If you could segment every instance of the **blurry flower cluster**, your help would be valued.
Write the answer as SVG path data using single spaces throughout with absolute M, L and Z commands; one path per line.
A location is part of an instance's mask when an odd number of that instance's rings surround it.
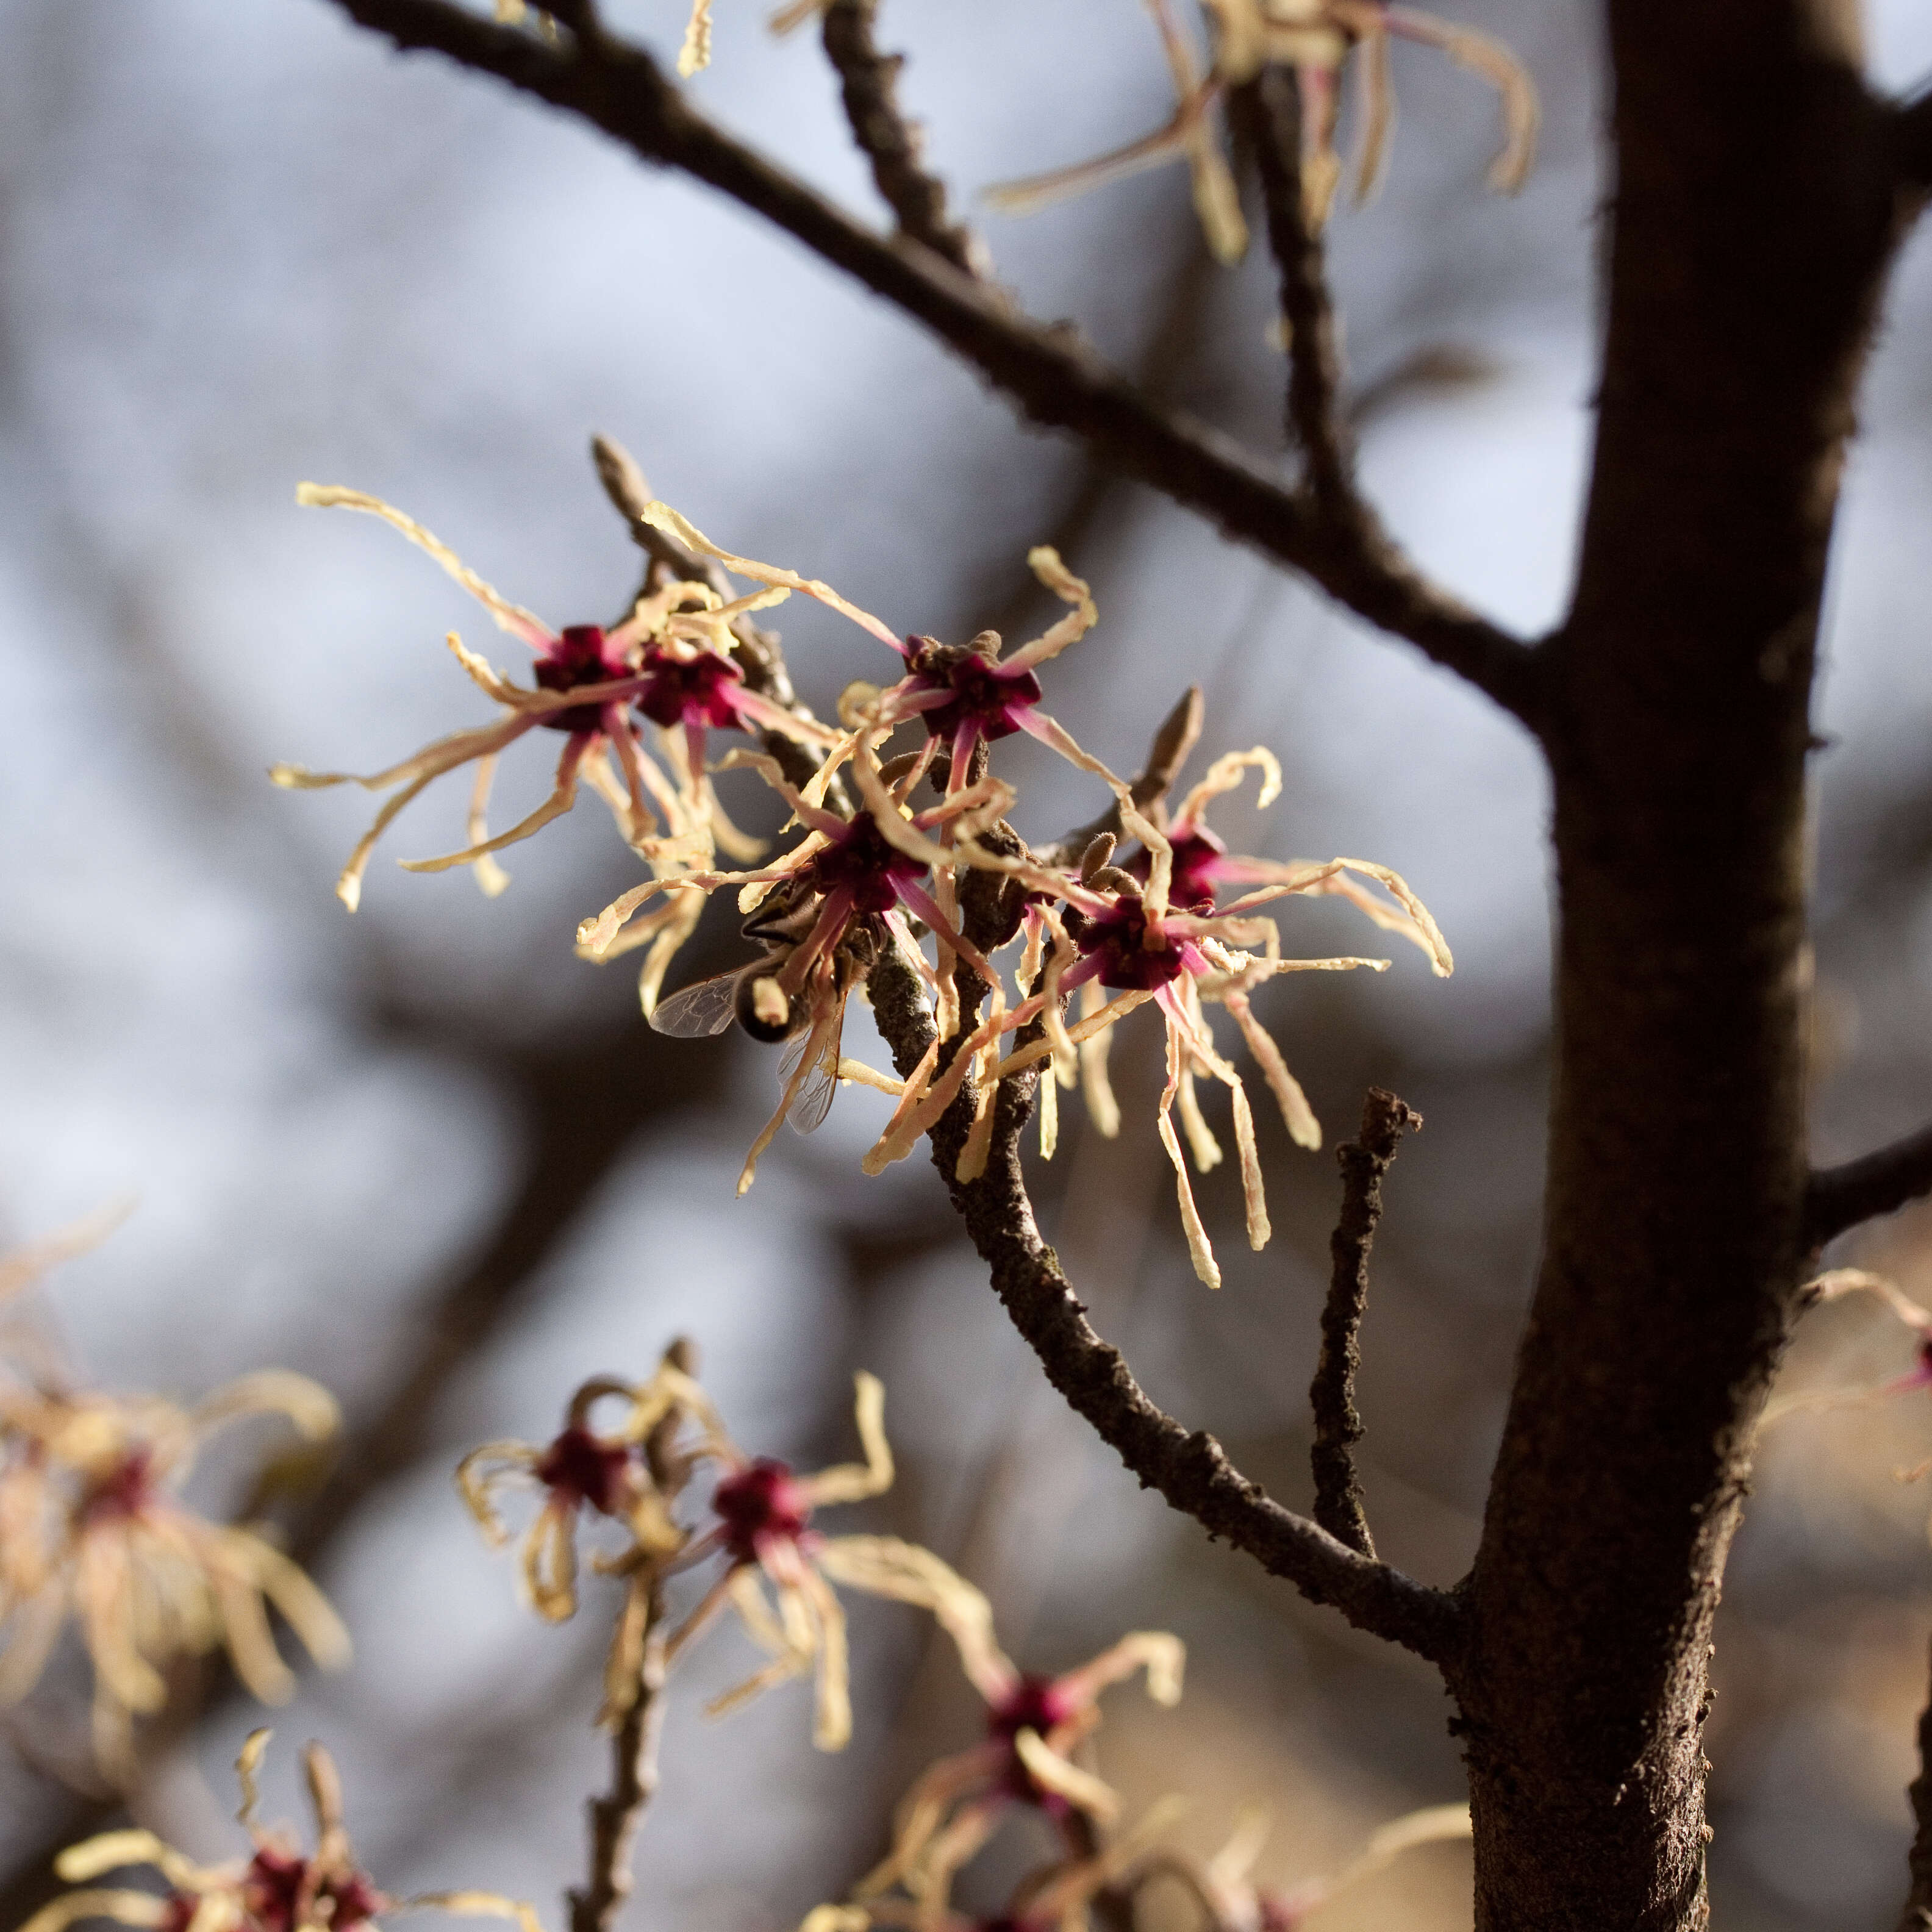
M 1344 170 L 1336 147 L 1344 74 L 1352 67 L 1356 83 L 1354 168 L 1358 202 L 1370 200 L 1380 183 L 1396 116 L 1389 54 L 1392 41 L 1404 40 L 1440 51 L 1494 88 L 1501 106 L 1504 142 L 1489 171 L 1492 188 L 1512 194 L 1522 186 L 1533 160 L 1540 116 L 1537 89 L 1523 65 L 1506 46 L 1484 32 L 1388 0 L 1202 0 L 1210 40 L 1204 57 L 1181 22 L 1174 0 L 1145 0 L 1159 32 L 1177 103 L 1172 118 L 1161 128 L 1112 152 L 1078 164 L 989 188 L 986 199 L 1004 212 L 1018 214 L 1171 160 L 1184 160 L 1190 170 L 1196 209 L 1212 252 L 1225 263 L 1239 262 L 1248 248 L 1249 232 L 1216 115 L 1227 93 L 1272 66 L 1292 70 L 1298 94 L 1302 192 L 1306 220 L 1318 231 L 1326 222 Z M 712 0 L 694 0 L 677 66 L 687 78 L 711 61 Z M 825 0 L 793 0 L 770 16 L 773 32 L 787 32 L 824 10 Z M 512 17 L 522 15 L 521 0 L 507 0 Z
M 1386 958 L 1289 956 L 1264 905 L 1292 896 L 1340 895 L 1422 951 L 1439 975 L 1453 963 L 1436 922 L 1396 873 L 1360 859 L 1276 862 L 1231 854 L 1205 821 L 1210 803 L 1258 771 L 1263 807 L 1281 790 L 1277 762 L 1262 747 L 1224 755 L 1170 814 L 1160 795 L 1124 782 L 1046 709 L 1042 673 L 1098 620 L 1090 588 L 1046 546 L 1028 561 L 1066 614 L 1012 652 L 989 630 L 960 645 L 894 631 L 823 583 L 722 549 L 664 503 L 645 502 L 635 517 L 682 568 L 656 564 L 621 621 L 552 628 L 500 595 L 412 519 L 361 492 L 303 484 L 298 500 L 375 514 L 428 552 L 534 653 L 531 682 L 519 685 L 450 636 L 458 662 L 502 714 L 364 778 L 277 766 L 276 782 L 296 788 L 355 782 L 389 795 L 338 883 L 352 909 L 373 845 L 403 808 L 440 776 L 472 767 L 470 843 L 405 866 L 424 872 L 468 865 L 490 894 L 507 883 L 494 856 L 572 808 L 580 784 L 596 790 L 650 875 L 579 927 L 578 951 L 595 961 L 645 948 L 640 998 L 658 1030 L 690 1037 L 740 1028 L 758 1040 L 787 1042 L 776 1108 L 746 1156 L 740 1193 L 784 1121 L 808 1132 L 824 1118 L 839 1084 L 860 1082 L 895 1096 L 894 1113 L 861 1165 L 872 1173 L 905 1156 L 956 1102 L 968 1115 L 956 1174 L 968 1183 L 985 1170 L 1002 1082 L 1023 1078 L 1037 1100 L 1043 1154 L 1057 1138 L 1057 1087 L 1082 1087 L 1096 1129 L 1114 1135 L 1120 1117 L 1106 1078 L 1106 1036 L 1135 1007 L 1155 1005 L 1167 1033 L 1167 1078 L 1156 1113 L 1197 1274 L 1216 1286 L 1220 1274 L 1196 1204 L 1180 1141 L 1203 1172 L 1224 1158 L 1198 1098 L 1202 1081 L 1227 1090 L 1252 1246 L 1270 1238 L 1254 1120 L 1242 1076 L 1215 1041 L 1211 1010 L 1227 1012 L 1298 1144 L 1318 1147 L 1321 1130 L 1282 1052 L 1252 1010 L 1256 991 L 1284 974 L 1387 968 Z M 850 686 L 838 700 L 839 729 L 822 724 L 772 680 L 748 618 L 797 592 L 841 613 L 896 655 L 894 682 Z M 1092 837 L 1032 848 L 1012 826 L 1016 790 L 989 768 L 994 747 L 1024 732 L 1103 785 L 1112 801 Z M 890 963 L 917 980 L 932 1022 L 924 1054 L 902 1079 L 843 1054 L 846 1004 Z M 550 795 L 508 830 L 491 836 L 484 815 L 499 754 L 539 729 L 562 738 Z M 661 998 L 668 971 L 712 894 L 731 892 L 753 958 L 733 972 Z M 735 771 L 752 772 L 782 800 L 799 836 L 770 856 L 725 818 L 715 782 Z M 994 956 L 1019 947 L 1011 986 Z M 712 755 L 718 734 L 756 740 Z M 715 586 L 732 577 L 754 587 L 728 598 Z
M 114 1394 L 78 1385 L 37 1325 L 16 1318 L 17 1298 L 50 1267 L 92 1246 L 115 1222 L 104 1216 L 0 1262 L 0 1304 L 9 1318 L 0 1336 L 0 1704 L 18 1702 L 40 1682 L 63 1630 L 74 1626 L 92 1661 L 92 1747 L 100 1769 L 118 1783 L 133 1775 L 134 1720 L 160 1712 L 168 1700 L 173 1666 L 223 1647 L 246 1689 L 266 1702 L 285 1702 L 295 1687 L 270 1628 L 272 1607 L 318 1663 L 337 1666 L 347 1660 L 350 1640 L 340 1620 L 306 1575 L 258 1529 L 208 1521 L 188 1507 L 179 1493 L 200 1447 L 217 1430 L 250 1416 L 283 1417 L 308 1444 L 322 1442 L 338 1426 L 334 1399 L 308 1378 L 279 1370 L 244 1375 L 188 1407 L 154 1394 Z
M 811 1672 L 817 1682 L 814 1740 L 822 1750 L 842 1749 L 852 1732 L 845 1620 L 834 1586 L 915 1606 L 934 1616 L 986 1707 L 980 1741 L 929 1766 L 900 1800 L 887 1853 L 841 1900 L 814 1910 L 801 1932 L 862 1932 L 874 1924 L 949 1932 L 979 1924 L 1081 1932 L 1096 1901 L 1168 1876 L 1194 1892 L 1214 1927 L 1230 1932 L 1285 1932 L 1336 1887 L 1412 1844 L 1467 1834 L 1466 1807 L 1437 1808 L 1388 1827 L 1338 1878 L 1278 1895 L 1243 1883 L 1261 1840 L 1249 1820 L 1219 1858 L 1203 1862 L 1162 1843 L 1181 1804 L 1165 1799 L 1126 1831 L 1118 1831 L 1122 1801 L 1095 1769 L 1092 1748 L 1106 1690 L 1142 1672 L 1154 1701 L 1172 1706 L 1180 1697 L 1185 1652 L 1178 1638 L 1162 1632 L 1131 1633 L 1085 1664 L 1049 1676 L 1023 1671 L 1000 1648 L 986 1597 L 932 1552 L 889 1536 L 824 1534 L 818 1512 L 883 1494 L 893 1479 L 880 1384 L 857 1376 L 855 1421 L 862 1460 L 808 1474 L 738 1447 L 693 1373 L 688 1344 L 677 1342 L 647 1382 L 598 1376 L 577 1390 L 549 1442 L 492 1442 L 472 1452 L 458 1468 L 458 1486 L 490 1541 L 509 1540 L 499 1496 L 512 1485 L 532 1491 L 538 1504 L 521 1535 L 520 1574 L 526 1600 L 554 1622 L 577 1611 L 578 1536 L 588 1521 L 609 1526 L 593 1567 L 626 1586 L 613 1629 L 602 1723 L 617 1730 L 721 1615 L 730 1611 L 769 1661 L 707 1707 L 721 1715 L 784 1681 Z M 1010 1821 L 1043 1826 L 1057 1850 L 995 1922 L 967 1919 L 951 1904 L 956 1880 Z M 695 1586 L 688 1604 L 674 1606 L 670 1588 L 688 1576 Z
M 323 1748 L 311 1743 L 303 1754 L 303 1769 L 316 1826 L 314 1849 L 306 1851 L 292 1832 L 256 1824 L 256 1774 L 272 1733 L 258 1729 L 247 1739 L 236 1767 L 244 1800 L 238 1816 L 254 1843 L 251 1855 L 210 1867 L 200 1866 L 148 1831 L 136 1828 L 110 1831 L 67 1849 L 55 1862 L 58 1876 L 80 1888 L 58 1897 L 28 1920 L 20 1932 L 61 1932 L 77 1922 L 104 1918 L 154 1932 L 357 1932 L 403 1912 L 424 1909 L 514 1920 L 522 1932 L 542 1932 L 530 1906 L 486 1891 L 454 1891 L 396 1899 L 380 1891 L 360 1868 L 344 1821 L 340 1786 L 334 1765 Z M 88 1881 L 133 1868 L 152 1868 L 162 1877 L 166 1891 L 95 1887 Z
M 1004 184 L 988 192 L 994 205 L 1017 214 L 1170 160 L 1185 159 L 1192 173 L 1195 207 L 1212 251 L 1225 263 L 1242 259 L 1249 236 L 1215 114 L 1228 90 L 1250 82 L 1270 65 L 1292 70 L 1298 97 L 1304 216 L 1311 230 L 1325 225 L 1343 170 L 1336 146 L 1342 74 L 1352 62 L 1356 77 L 1354 190 L 1358 202 L 1370 200 L 1379 184 L 1396 118 L 1389 47 L 1397 38 L 1433 47 L 1490 83 L 1501 102 L 1504 140 L 1489 172 L 1491 188 L 1509 194 L 1520 188 L 1532 163 L 1539 118 L 1538 94 L 1527 71 L 1507 46 L 1480 32 L 1388 0 L 1204 0 L 1213 43 L 1204 64 L 1176 16 L 1172 0 L 1150 0 L 1178 100 L 1174 117 L 1160 130 L 1106 156 L 1050 173 Z

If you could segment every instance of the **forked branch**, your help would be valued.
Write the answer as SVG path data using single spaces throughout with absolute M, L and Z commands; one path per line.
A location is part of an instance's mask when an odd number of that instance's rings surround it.
M 1321 236 L 1310 218 L 1303 188 L 1301 108 L 1293 70 L 1272 66 L 1231 93 L 1228 105 L 1232 124 L 1253 160 L 1263 195 L 1268 235 L 1279 277 L 1280 308 L 1288 366 L 1286 412 L 1288 434 L 1304 457 L 1306 492 L 1318 517 L 1333 526 L 1337 541 L 1386 549 L 1388 542 L 1354 488 L 1349 440 L 1338 404 L 1342 374 L 1340 352 Z
M 1334 1606 L 1356 1626 L 1442 1664 L 1459 1650 L 1462 1622 L 1460 1600 L 1352 1549 L 1317 1524 L 1284 1508 L 1234 1467 L 1215 1438 L 1166 1414 L 1142 1390 L 1123 1355 L 1096 1332 L 1037 1227 L 1021 1171 L 1018 1144 L 1031 1111 L 1036 1069 L 1003 1082 L 997 1102 L 992 1150 L 982 1178 L 962 1185 L 955 1173 L 975 1102 L 969 1090 L 940 1120 L 931 1136 L 933 1157 L 1010 1317 L 1038 1357 L 1049 1381 L 1147 1487 L 1156 1489 L 1172 1506 L 1292 1583 L 1310 1601 Z M 933 1021 L 917 976 L 895 954 L 888 954 L 869 983 L 875 1017 L 902 1075 L 916 1064 L 933 1038 Z
M 1816 1247 L 1865 1221 L 1893 1211 L 1932 1190 L 1932 1124 L 1856 1160 L 1812 1174 L 1807 1198 L 1807 1234 L 1810 1245 Z
M 1314 1516 L 1322 1528 L 1366 1557 L 1375 1556 L 1353 1453 L 1364 1431 L 1354 1399 L 1354 1382 L 1360 1360 L 1358 1338 L 1369 1291 L 1368 1258 L 1382 1210 L 1381 1186 L 1406 1131 L 1420 1129 L 1423 1119 L 1393 1094 L 1372 1088 L 1365 1100 L 1359 1140 L 1344 1144 L 1337 1151 L 1343 1178 L 1343 1206 L 1330 1243 L 1333 1273 L 1322 1320 L 1322 1346 L 1310 1394 L 1316 1428 L 1310 1454 L 1315 1484 Z
M 1313 581 L 1370 622 L 1406 639 L 1525 721 L 1537 712 L 1538 655 L 1428 582 L 1389 543 L 1339 541 L 1331 524 L 1232 440 L 1184 414 L 1160 410 L 1066 326 L 1042 326 L 1014 313 L 998 293 L 924 248 L 908 248 L 872 231 L 696 112 L 645 51 L 608 34 L 560 50 L 482 19 L 445 0 L 334 0 L 352 18 L 405 48 L 437 51 L 586 119 L 648 160 L 678 168 L 749 207 L 926 326 L 1011 399 L 1033 422 L 1078 436 L 1107 467 L 1152 486 Z

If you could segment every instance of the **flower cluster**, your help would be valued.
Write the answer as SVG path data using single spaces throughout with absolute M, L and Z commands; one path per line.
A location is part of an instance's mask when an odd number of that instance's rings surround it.
M 872 1376 L 856 1376 L 855 1420 L 863 1460 L 804 1474 L 772 1457 L 748 1456 L 733 1440 L 707 1395 L 672 1352 L 646 1383 L 598 1377 L 576 1392 L 560 1434 L 546 1445 L 494 1442 L 471 1453 L 458 1469 L 458 1486 L 489 1540 L 506 1540 L 494 1496 L 506 1482 L 532 1486 L 543 1498 L 523 1541 L 524 1593 L 538 1613 L 554 1622 L 575 1612 L 576 1534 L 585 1514 L 615 1525 L 622 1539 L 596 1558 L 598 1569 L 628 1579 L 630 1594 L 616 1625 L 607 1676 L 606 1722 L 620 1720 L 630 1705 L 661 1592 L 674 1579 L 709 1570 L 710 1579 L 676 1626 L 655 1633 L 663 1665 L 673 1665 L 728 1610 L 768 1658 L 766 1665 L 711 1702 L 711 1714 L 722 1714 L 787 1679 L 811 1672 L 816 1682 L 814 1741 L 822 1750 L 842 1749 L 852 1730 L 845 1621 L 834 1584 L 925 1608 L 966 1648 L 991 1641 L 985 1600 L 932 1552 L 888 1536 L 827 1536 L 816 1525 L 819 1510 L 880 1496 L 891 1486 L 895 1466 L 883 1426 L 884 1389 Z M 711 1481 L 698 1524 L 680 1523 L 673 1508 L 700 1474 Z M 591 1426 L 599 1403 L 616 1411 L 602 1428 Z
M 154 1932 L 362 1932 L 402 1912 L 424 1909 L 514 1920 L 522 1932 L 542 1932 L 531 1906 L 494 1893 L 468 1890 L 431 1893 L 397 1900 L 380 1890 L 360 1868 L 344 1822 L 340 1785 L 333 1762 L 322 1746 L 311 1743 L 303 1754 L 304 1772 L 317 1828 L 314 1848 L 306 1851 L 291 1832 L 256 1824 L 256 1774 L 272 1733 L 262 1729 L 248 1736 L 236 1767 L 244 1800 L 238 1817 L 252 1840 L 252 1854 L 212 1867 L 200 1866 L 147 1830 L 112 1830 L 66 1850 L 55 1862 L 62 1880 L 82 1888 L 58 1897 L 29 1918 L 20 1932 L 62 1932 L 76 1922 L 101 1918 Z M 95 1887 L 88 1882 L 131 1868 L 152 1868 L 165 1882 L 166 1892 Z
M 170 1665 L 224 1646 L 243 1684 L 264 1702 L 285 1702 L 295 1684 L 272 1635 L 266 1610 L 272 1606 L 317 1662 L 334 1666 L 346 1660 L 350 1640 L 339 1618 L 302 1570 L 265 1538 L 248 1528 L 208 1521 L 188 1508 L 178 1493 L 201 1443 L 218 1428 L 250 1415 L 281 1415 L 310 1444 L 332 1436 L 339 1420 L 334 1398 L 307 1378 L 278 1370 L 244 1375 L 187 1408 L 152 1394 L 119 1395 L 80 1388 L 24 1346 L 0 1358 L 0 1704 L 16 1702 L 35 1687 L 66 1624 L 75 1624 L 93 1662 L 94 1754 L 109 1774 L 124 1779 L 131 1769 L 133 1722 L 166 1703 Z M 77 1252 L 105 1229 L 98 1222 L 0 1264 L 0 1296 L 18 1293 L 53 1262 Z
M 1316 229 L 1324 224 L 1343 170 L 1335 147 L 1342 71 L 1352 58 L 1360 87 L 1354 164 L 1358 199 L 1366 200 L 1378 186 L 1395 118 L 1388 52 L 1392 39 L 1405 39 L 1438 49 L 1496 87 L 1502 105 L 1505 139 L 1489 176 L 1494 189 L 1511 193 L 1521 185 L 1532 160 L 1538 117 L 1537 94 L 1528 74 L 1508 48 L 1486 35 L 1388 0 L 1204 0 L 1214 29 L 1212 49 L 1204 66 L 1176 17 L 1172 0 L 1150 0 L 1178 100 L 1174 116 L 1165 126 L 1114 152 L 1076 166 L 993 188 L 988 199 L 1016 214 L 1172 159 L 1185 159 L 1191 170 L 1196 210 L 1213 252 L 1227 263 L 1241 260 L 1249 241 L 1238 192 L 1214 121 L 1216 107 L 1228 89 L 1250 81 L 1267 65 L 1292 69 L 1300 96 L 1302 192 L 1307 220 Z
M 685 572 L 657 569 L 620 623 L 551 629 L 496 593 L 412 519 L 360 492 L 303 485 L 300 500 L 374 513 L 428 552 L 536 655 L 532 686 L 513 685 L 451 636 L 460 663 L 505 714 L 356 782 L 392 794 L 342 874 L 338 891 L 352 907 L 374 839 L 434 778 L 475 764 L 470 844 L 410 869 L 474 866 L 486 891 L 502 887 L 494 854 L 571 808 L 580 779 L 598 791 L 650 875 L 579 927 L 578 952 L 596 961 L 647 946 L 640 994 L 655 1028 L 687 1037 L 740 1027 L 758 1040 L 788 1042 L 777 1106 L 745 1160 L 741 1193 L 784 1120 L 809 1132 L 845 1082 L 881 1088 L 898 1102 L 862 1166 L 872 1173 L 904 1156 L 956 1102 L 970 1114 L 956 1170 L 968 1182 L 985 1169 L 1002 1082 L 1023 1077 L 1039 1094 L 1042 1151 L 1057 1135 L 1057 1086 L 1080 1084 L 1102 1135 L 1120 1124 L 1106 1070 L 1106 1035 L 1136 1006 L 1155 1004 L 1167 1030 L 1167 1078 L 1156 1112 L 1196 1274 L 1215 1286 L 1220 1273 L 1193 1197 L 1180 1139 L 1203 1172 L 1223 1158 L 1196 1091 L 1202 1080 L 1227 1089 L 1252 1246 L 1270 1238 L 1256 1132 L 1242 1076 L 1214 1042 L 1210 1010 L 1228 1013 L 1298 1144 L 1318 1146 L 1321 1131 L 1305 1095 L 1252 1008 L 1256 991 L 1283 974 L 1387 968 L 1385 958 L 1288 956 L 1264 905 L 1291 896 L 1338 895 L 1420 949 L 1443 975 L 1453 962 L 1434 922 L 1397 874 L 1364 860 L 1276 862 L 1232 854 L 1206 823 L 1209 805 L 1257 770 L 1264 807 L 1281 790 L 1277 763 L 1261 747 L 1222 756 L 1174 808 L 1118 778 L 1045 708 L 1041 673 L 1098 621 L 1091 591 L 1048 547 L 1029 554 L 1034 574 L 1068 609 L 1045 632 L 1009 652 L 992 631 L 960 645 L 892 629 L 821 582 L 724 550 L 664 503 L 644 504 L 637 517 Z M 897 656 L 896 681 L 848 687 L 834 730 L 788 700 L 752 688 L 742 621 L 796 592 L 837 610 Z M 1107 788 L 1106 828 L 1078 850 L 1030 848 L 1009 822 L 1017 794 L 988 768 L 992 748 L 1025 733 Z M 848 998 L 891 962 L 923 986 L 932 1021 L 923 1056 L 902 1079 L 844 1056 L 842 1030 Z M 498 754 L 539 727 L 564 736 L 550 797 L 506 832 L 488 836 L 483 810 Z M 713 893 L 731 890 L 755 957 L 733 972 L 659 999 L 668 968 Z M 752 845 L 723 818 L 714 781 L 735 770 L 754 773 L 782 800 L 800 836 L 774 856 Z M 280 765 L 277 782 L 302 788 L 345 781 Z M 712 760 L 713 732 L 758 738 Z M 1012 988 L 993 956 L 1022 944 Z M 734 576 L 754 588 L 728 601 L 714 586 Z

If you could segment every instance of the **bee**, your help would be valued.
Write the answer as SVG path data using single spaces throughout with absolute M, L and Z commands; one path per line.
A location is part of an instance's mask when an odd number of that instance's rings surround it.
M 742 936 L 764 948 L 761 958 L 680 990 L 658 1005 L 649 1023 L 658 1033 L 681 1038 L 713 1037 L 736 1023 L 748 1036 L 765 1044 L 790 1042 L 780 1069 L 781 1084 L 792 1096 L 784 1116 L 796 1131 L 809 1134 L 825 1119 L 836 1090 L 845 1004 L 853 988 L 863 981 L 878 958 L 881 940 L 874 920 L 862 914 L 850 918 L 831 943 L 799 970 L 796 960 L 816 926 L 821 902 L 818 895 L 808 893 L 758 910 L 742 927 Z M 812 1060 L 802 1080 L 798 1078 L 808 1053 Z

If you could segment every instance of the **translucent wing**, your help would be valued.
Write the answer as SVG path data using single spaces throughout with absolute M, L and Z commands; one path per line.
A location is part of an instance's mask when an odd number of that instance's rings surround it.
M 710 1036 L 722 1033 L 731 1025 L 735 1016 L 736 988 L 742 970 L 728 972 L 684 988 L 658 1004 L 650 1017 L 650 1028 L 662 1034 L 686 1038 Z
M 801 1054 L 812 1054 L 812 1064 L 787 1114 L 788 1123 L 800 1134 L 810 1134 L 822 1124 L 828 1114 L 837 1088 L 836 1071 L 841 1054 L 844 1000 L 842 994 L 836 1007 L 788 1047 L 781 1076 L 788 1083 L 799 1066 Z

